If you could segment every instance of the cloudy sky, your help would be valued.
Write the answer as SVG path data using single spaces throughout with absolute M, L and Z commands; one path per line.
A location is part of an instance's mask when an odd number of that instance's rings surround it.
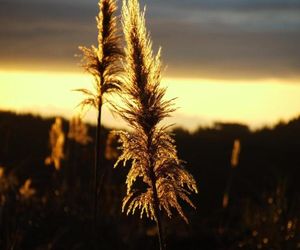
M 255 90 L 252 97 L 246 87 L 240 89 L 241 84 L 252 86 L 257 86 L 257 94 L 265 93 L 265 99 L 258 103 L 252 105 L 257 109 L 266 109 L 265 104 L 271 102 L 289 103 L 289 95 L 284 93 L 300 93 L 299 88 L 294 89 L 300 77 L 300 1 L 296 0 L 145 0 L 140 3 L 147 5 L 147 22 L 155 47 L 162 46 L 163 50 L 163 60 L 166 67 L 165 76 L 169 79 L 181 79 L 183 85 L 186 79 L 194 79 L 195 85 L 185 84 L 191 93 L 208 94 L 214 92 L 213 84 L 220 84 L 218 90 L 231 91 L 227 82 L 235 82 L 239 92 L 234 91 L 245 100 L 256 100 Z M 78 53 L 78 45 L 90 45 L 96 43 L 95 17 L 98 10 L 96 0 L 0 0 L 0 71 L 4 74 L 10 71 L 35 72 L 41 71 L 54 72 L 71 72 L 78 73 L 82 71 L 78 65 L 79 59 L 74 56 Z M 251 123 L 251 118 L 246 120 L 239 116 L 222 117 L 222 113 L 230 112 L 220 108 L 220 114 L 212 117 L 204 110 L 201 117 L 201 108 L 200 103 L 196 104 L 199 115 L 195 114 L 189 118 L 199 122 L 203 120 L 219 119 Z M 293 116 L 300 105 L 297 101 L 293 107 L 287 108 L 280 113 L 273 112 L 274 116 L 268 120 L 259 120 L 260 124 L 274 122 L 280 119 L 288 119 L 287 115 Z M 274 88 L 270 82 L 285 85 L 287 89 L 273 96 Z M 212 81 L 210 92 L 203 92 L 203 79 Z M 11 78 L 5 82 L 0 76 L 0 87 L 4 89 L 4 84 L 14 84 Z M 251 103 L 243 103 L 240 99 L 240 103 L 234 103 L 236 108 L 251 106 Z M 222 106 L 229 101 L 228 96 L 222 99 Z M 171 90 L 180 98 L 180 93 L 171 86 Z M 270 86 L 268 91 L 258 86 Z M 183 106 L 182 113 L 186 115 L 188 111 Z M 231 112 L 236 113 L 230 105 Z M 267 108 L 266 112 L 271 113 Z
M 171 76 L 186 77 L 186 75 L 203 78 L 298 78 L 300 73 L 300 1 L 294 0 L 150 0 L 141 2 L 147 5 L 147 20 L 155 45 L 163 48 L 164 63 L 168 66 L 166 73 Z M 1 57 L 0 62 L 2 67 L 38 67 L 47 69 L 50 63 L 51 68 L 75 70 L 78 59 L 74 58 L 79 44 L 87 45 L 95 43 L 96 31 L 94 25 L 94 17 L 97 13 L 97 0 L 1 0 L 0 17 L 0 49 Z

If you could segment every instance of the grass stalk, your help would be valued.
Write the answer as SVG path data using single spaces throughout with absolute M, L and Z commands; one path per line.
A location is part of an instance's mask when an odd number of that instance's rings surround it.
M 94 218 L 95 228 L 97 227 L 98 211 L 98 200 L 99 196 L 98 189 L 99 188 L 98 181 L 98 171 L 100 170 L 101 166 L 100 151 L 101 153 L 101 130 L 102 102 L 102 98 L 99 98 L 98 112 L 97 123 L 96 135 L 95 150 L 95 156 L 94 175 Z
M 174 208 L 187 223 L 188 221 L 178 201 L 178 197 L 194 207 L 188 196 L 191 192 L 197 192 L 196 182 L 192 176 L 186 171 L 178 157 L 175 142 L 169 134 L 166 127 L 159 125 L 162 120 L 170 115 L 174 110 L 172 100 L 163 100 L 166 90 L 160 86 L 161 78 L 161 72 L 160 49 L 155 57 L 152 51 L 152 43 L 145 25 L 145 13 L 140 11 L 139 2 L 136 0 L 123 0 L 122 14 L 123 28 L 126 42 L 124 67 L 126 75 L 124 84 L 121 87 L 121 98 L 124 104 L 115 106 L 115 110 L 132 129 L 130 132 L 121 131 L 117 132 L 120 138 L 122 145 L 122 153 L 115 165 L 122 161 L 125 167 L 128 160 L 132 163 L 126 180 L 127 188 L 127 194 L 124 199 L 122 210 L 134 214 L 138 208 L 141 218 L 145 215 L 156 222 L 159 239 L 160 250 L 165 250 L 166 246 L 162 223 L 162 209 L 171 217 Z M 138 179 L 145 183 L 146 189 L 136 190 L 133 186 Z
M 92 46 L 91 48 L 83 47 L 79 47 L 83 54 L 83 61 L 82 65 L 86 71 L 94 77 L 94 92 L 87 89 L 76 89 L 85 95 L 86 97 L 81 103 L 82 107 L 91 106 L 97 109 L 97 123 L 95 147 L 94 178 L 93 192 L 94 194 L 94 208 L 93 217 L 96 229 L 97 225 L 99 204 L 98 205 L 99 195 L 98 191 L 99 189 L 99 183 L 98 179 L 99 175 L 105 174 L 101 167 L 101 126 L 102 107 L 104 103 L 104 95 L 118 91 L 121 83 L 120 78 L 120 74 L 122 73 L 122 69 L 120 61 L 123 55 L 123 52 L 120 45 L 120 37 L 117 30 L 117 21 L 116 14 L 117 6 L 115 0 L 99 0 L 99 13 L 96 18 L 98 31 L 98 47 Z

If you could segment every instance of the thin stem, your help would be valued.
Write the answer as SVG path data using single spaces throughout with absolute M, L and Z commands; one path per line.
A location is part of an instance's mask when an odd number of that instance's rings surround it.
M 103 165 L 101 173 L 99 180 L 98 187 L 98 199 L 100 199 L 99 195 L 102 193 L 103 186 L 104 180 L 105 174 L 106 176 L 107 167 L 104 165 Z M 101 214 L 100 211 L 98 211 L 98 214 L 101 218 Z
M 161 214 L 159 208 L 159 203 L 156 186 L 155 185 L 152 180 L 152 185 L 154 184 L 153 189 L 154 207 L 155 212 L 156 216 L 156 223 L 158 232 L 158 236 L 159 240 L 160 250 L 166 250 L 166 245 L 164 237 L 163 228 L 162 230 L 162 225 Z
M 97 227 L 98 207 L 98 173 L 100 170 L 100 165 L 101 167 L 100 160 L 100 148 L 101 142 L 100 144 L 101 129 L 101 125 L 102 105 L 102 96 L 99 97 L 98 110 L 97 126 L 96 135 L 95 155 L 94 175 L 94 221 L 95 231 Z
M 156 186 L 156 177 L 154 171 L 154 165 L 152 156 L 151 151 L 151 147 L 152 135 L 150 131 L 150 130 L 144 132 L 149 135 L 148 136 L 148 153 L 150 157 L 150 175 L 153 192 L 154 209 L 156 220 L 156 226 L 157 226 L 159 242 L 160 250 L 166 250 L 166 245 L 163 232 L 162 225 L 161 215 L 159 207 L 159 201 L 158 194 Z

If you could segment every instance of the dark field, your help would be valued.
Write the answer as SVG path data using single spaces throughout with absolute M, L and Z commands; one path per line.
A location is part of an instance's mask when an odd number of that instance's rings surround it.
M 209 128 L 199 128 L 194 134 L 176 127 L 173 131 L 180 159 L 185 161 L 186 168 L 194 175 L 200 193 L 191 197 L 196 206 L 196 210 L 182 204 L 191 224 L 187 224 L 178 216 L 171 219 L 163 217 L 167 246 L 171 250 L 182 249 L 186 250 L 199 249 L 300 249 L 300 204 L 299 199 L 300 181 L 300 117 L 286 123 L 280 123 L 272 129 L 266 128 L 253 132 L 243 125 L 218 123 Z M 100 160 L 103 166 L 99 204 L 99 213 L 96 230 L 94 230 L 92 176 L 93 172 L 94 147 L 93 142 L 82 145 L 66 137 L 64 147 L 64 157 L 59 171 L 52 165 L 45 165 L 45 159 L 50 154 L 49 139 L 49 131 L 55 119 L 44 119 L 30 115 L 18 115 L 8 112 L 0 112 L 0 187 L 0 249 L 123 249 L 158 249 L 155 223 L 145 218 L 140 220 L 138 214 L 131 216 L 122 213 L 121 204 L 126 191 L 125 180 L 128 168 L 124 167 L 113 168 L 118 152 L 118 143 L 114 138 L 107 143 L 109 129 L 103 128 L 101 148 L 106 156 Z M 241 141 L 241 149 L 238 166 L 234 169 L 230 165 L 232 148 L 235 138 Z M 228 195 L 229 200 L 227 208 L 222 206 L 224 192 Z M 63 120 L 63 131 L 67 135 L 69 128 L 68 121 Z M 89 125 L 89 134 L 92 139 L 95 133 L 95 127 Z

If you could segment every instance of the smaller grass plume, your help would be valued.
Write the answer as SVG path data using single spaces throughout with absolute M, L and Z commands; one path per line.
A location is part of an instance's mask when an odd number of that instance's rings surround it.
M 86 145 L 92 141 L 91 137 L 88 134 L 88 128 L 86 124 L 85 124 L 79 116 L 76 116 L 72 118 L 69 123 L 69 127 L 68 138 L 82 145 Z
M 45 165 L 49 165 L 53 164 L 56 170 L 60 170 L 61 168 L 61 162 L 63 158 L 64 160 L 64 149 L 65 137 L 64 133 L 62 129 L 62 122 L 61 118 L 57 117 L 54 123 L 51 127 L 49 134 L 49 141 L 51 150 L 51 154 L 45 160 Z
M 229 175 L 226 186 L 225 191 L 223 196 L 222 205 L 223 208 L 227 208 L 229 204 L 230 196 L 229 198 L 230 191 L 232 184 L 234 176 L 234 170 L 238 167 L 239 163 L 239 159 L 241 150 L 241 144 L 240 139 L 235 139 L 233 143 L 232 152 L 231 156 L 230 165 L 231 167 L 229 171 Z
M 32 181 L 30 178 L 26 180 L 24 184 L 20 187 L 19 192 L 22 198 L 27 199 L 31 198 L 34 194 L 35 196 L 36 191 L 33 187 L 32 189 Z
M 120 88 L 121 81 L 120 77 L 122 70 L 121 63 L 121 59 L 123 56 L 123 51 L 120 44 L 122 39 L 118 33 L 116 11 L 117 9 L 116 0 L 102 0 L 98 2 L 99 9 L 99 13 L 96 18 L 98 33 L 98 47 L 92 46 L 90 48 L 83 46 L 78 46 L 83 55 L 81 66 L 94 77 L 94 92 L 84 88 L 75 90 L 85 95 L 86 97 L 81 103 L 82 107 L 89 106 L 96 108 L 97 110 L 101 109 L 103 102 L 103 96 L 108 93 L 112 93 Z
M 121 39 L 118 33 L 116 11 L 117 9 L 116 0 L 100 0 L 98 4 L 99 8 L 99 15 L 96 17 L 98 33 L 98 46 L 89 48 L 82 46 L 79 47 L 83 54 L 82 65 L 85 70 L 93 76 L 94 80 L 94 92 L 84 88 L 76 90 L 80 92 L 86 96 L 81 103 L 82 109 L 87 106 L 96 108 L 98 113 L 97 122 L 97 126 L 95 144 L 94 184 L 94 216 L 95 228 L 97 225 L 98 203 L 98 189 L 101 189 L 102 183 L 98 184 L 99 172 L 101 172 L 100 180 L 102 180 L 104 173 L 101 168 L 100 157 L 100 152 L 103 152 L 100 148 L 101 121 L 102 115 L 102 106 L 104 102 L 104 96 L 110 93 L 114 93 L 120 89 L 122 72 L 121 61 L 123 55 L 123 51 L 121 47 Z
M 232 168 L 236 168 L 238 166 L 239 162 L 239 156 L 241 149 L 241 144 L 239 139 L 235 139 L 233 145 L 231 161 L 231 166 Z

